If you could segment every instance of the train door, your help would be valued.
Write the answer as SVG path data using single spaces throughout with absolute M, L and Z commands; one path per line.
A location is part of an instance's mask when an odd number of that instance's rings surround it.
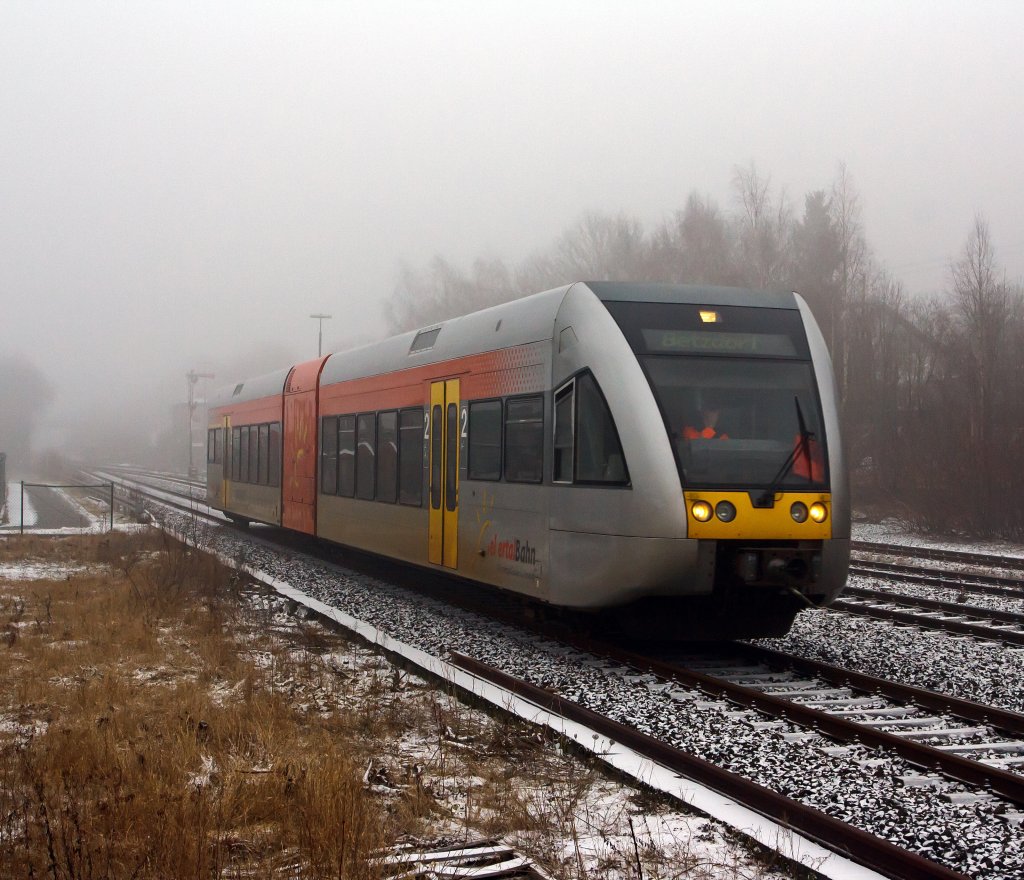
M 429 499 L 430 503 L 428 559 L 432 563 L 455 569 L 458 564 L 458 514 L 460 419 L 460 383 L 458 379 L 431 382 L 429 428 Z
M 316 412 L 314 391 L 305 391 L 286 395 L 284 402 L 284 441 L 282 501 L 282 526 L 310 534 L 315 533 L 315 518 Z
M 283 442 L 281 504 L 281 525 L 309 534 L 316 534 L 316 502 L 318 387 L 320 373 L 327 357 L 294 366 L 285 381 L 283 408 Z

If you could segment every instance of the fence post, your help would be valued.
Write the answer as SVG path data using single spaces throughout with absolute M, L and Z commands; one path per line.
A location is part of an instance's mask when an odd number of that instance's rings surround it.
M 114 527 L 114 484 L 112 480 L 110 483 L 110 526 L 109 530 L 112 531 Z
M 20 484 L 21 497 L 20 498 L 20 533 L 24 535 L 24 520 L 25 516 L 24 511 L 25 484 L 23 479 Z

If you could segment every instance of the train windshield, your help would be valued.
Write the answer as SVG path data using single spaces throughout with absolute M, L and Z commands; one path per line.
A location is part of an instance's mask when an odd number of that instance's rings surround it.
M 798 311 L 727 306 L 701 310 L 696 305 L 608 303 L 644 368 L 667 425 L 686 488 L 755 489 L 777 484 L 780 489 L 803 490 L 825 488 L 827 455 L 814 374 Z

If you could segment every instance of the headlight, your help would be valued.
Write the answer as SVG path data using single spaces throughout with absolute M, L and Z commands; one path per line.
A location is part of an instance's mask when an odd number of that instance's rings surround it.
M 736 515 L 736 508 L 730 501 L 723 500 L 718 502 L 715 508 L 715 514 L 720 521 L 727 523 L 732 521 Z
M 792 504 L 790 510 L 792 518 L 798 523 L 802 523 L 806 521 L 808 517 L 808 508 L 803 502 L 797 501 Z
M 707 501 L 695 501 L 691 508 L 691 512 L 694 518 L 699 522 L 706 522 L 710 520 L 712 516 L 712 507 Z
M 822 523 L 827 519 L 828 513 L 826 505 L 820 502 L 816 502 L 811 506 L 809 511 L 811 519 L 816 523 Z

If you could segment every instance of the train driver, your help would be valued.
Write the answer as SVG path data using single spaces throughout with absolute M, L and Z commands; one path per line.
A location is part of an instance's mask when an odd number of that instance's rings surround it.
M 702 427 L 698 428 L 687 424 L 682 431 L 682 436 L 685 440 L 708 439 L 718 439 L 729 440 L 729 435 L 719 431 L 717 427 L 720 411 L 717 405 L 709 404 L 700 408 Z

